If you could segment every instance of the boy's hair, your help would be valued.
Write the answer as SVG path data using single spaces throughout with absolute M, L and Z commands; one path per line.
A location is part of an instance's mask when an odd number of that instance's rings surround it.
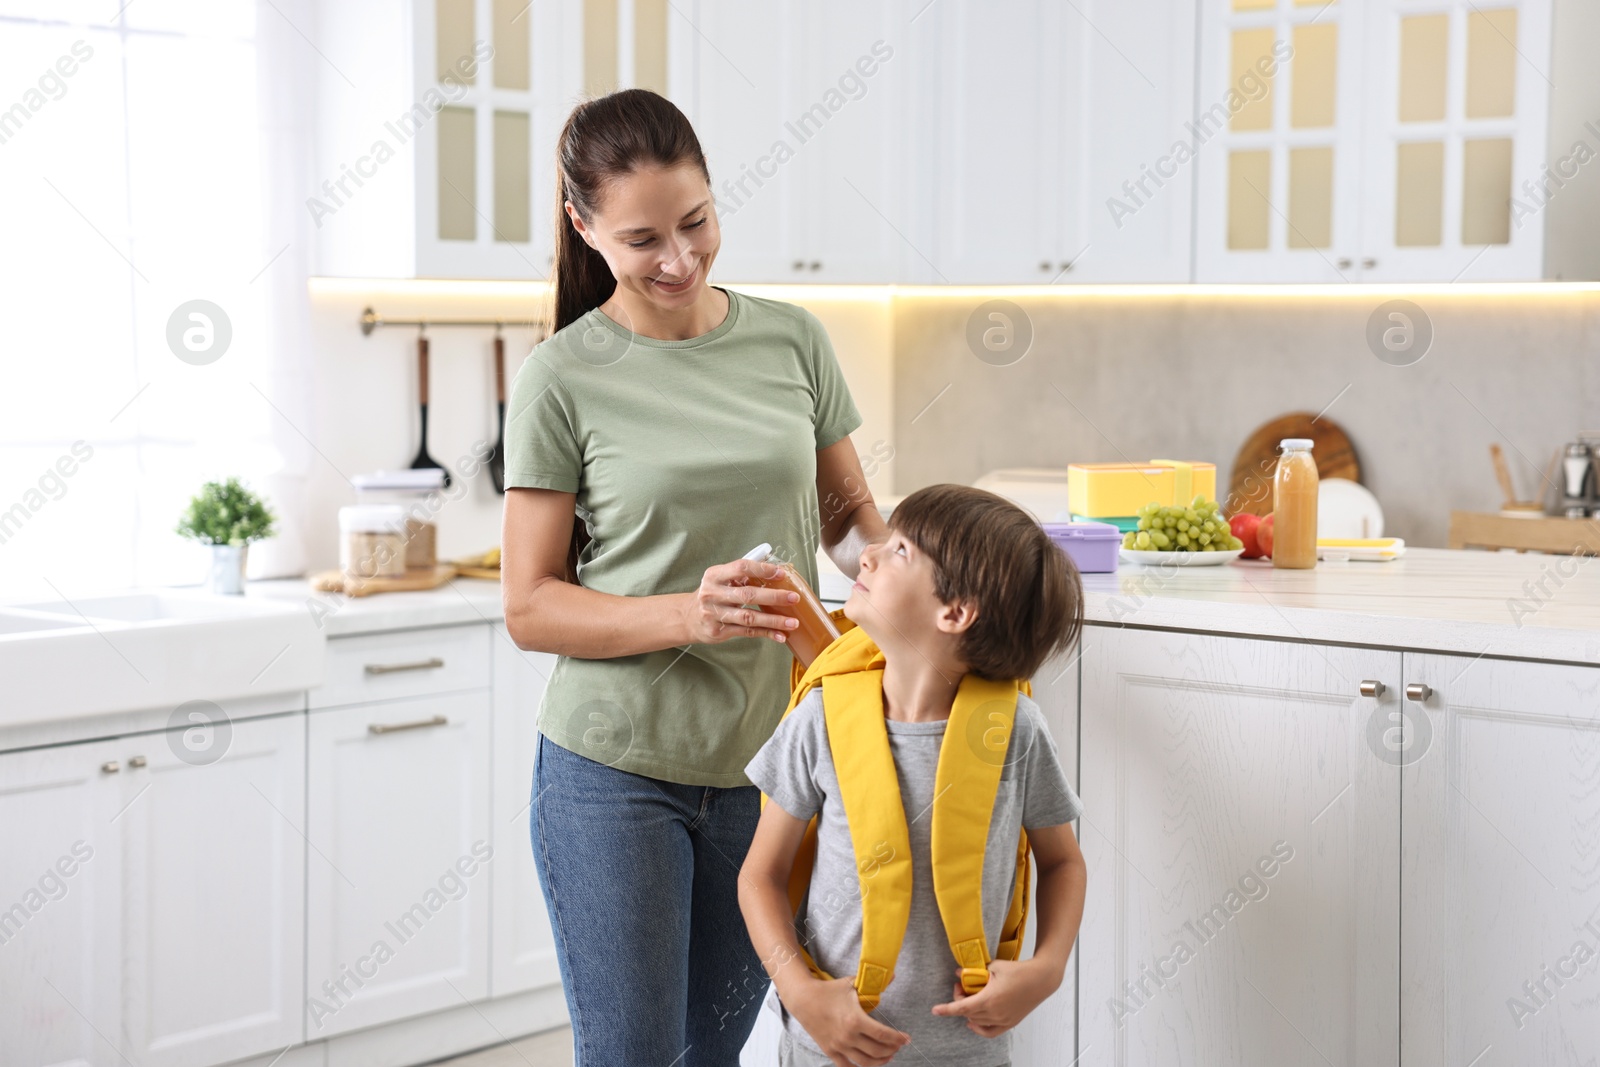
M 956 653 L 974 674 L 993 680 L 1030 679 L 1049 658 L 1073 646 L 1083 625 L 1084 606 L 1081 582 L 1074 562 L 1047 535 L 1035 518 L 1010 501 L 985 490 L 953 484 L 935 484 L 912 493 L 896 506 L 887 525 L 910 539 L 933 563 L 935 596 L 945 604 L 968 599 L 977 605 L 977 620 L 958 637 Z

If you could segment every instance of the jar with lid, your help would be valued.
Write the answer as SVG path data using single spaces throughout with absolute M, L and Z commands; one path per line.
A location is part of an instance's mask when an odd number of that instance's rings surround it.
M 341 539 L 340 564 L 345 576 L 358 580 L 376 578 L 405 577 L 407 566 L 406 517 L 404 508 L 398 505 L 357 505 L 340 507 L 339 520 Z
M 430 498 L 443 488 L 444 471 L 435 467 L 355 475 L 351 480 L 356 489 L 358 505 L 399 505 L 404 511 L 403 531 L 406 569 L 432 570 L 437 564 L 437 525 L 433 518 L 440 507 L 439 501 Z
M 1312 455 L 1313 439 L 1282 439 L 1274 480 L 1273 537 L 1272 559 L 1274 568 L 1291 569 L 1312 569 L 1317 563 L 1318 492 L 1319 484 L 1317 468 Z

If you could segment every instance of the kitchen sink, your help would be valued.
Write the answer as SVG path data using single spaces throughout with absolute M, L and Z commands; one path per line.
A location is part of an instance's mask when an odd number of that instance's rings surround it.
M 81 626 L 84 617 L 93 621 L 146 622 L 169 619 L 208 619 L 260 615 L 264 609 L 262 602 L 241 597 L 165 591 L 149 592 L 141 591 L 77 599 L 71 601 L 18 605 L 17 609 L 68 617 Z
M 187 702 L 241 700 L 306 690 L 322 684 L 326 634 L 302 604 L 269 598 L 213 595 L 198 588 L 155 588 L 91 594 L 60 601 L 0 605 L 0 679 L 5 680 L 5 697 L 0 702 L 0 728 L 44 721 L 157 709 L 174 709 Z

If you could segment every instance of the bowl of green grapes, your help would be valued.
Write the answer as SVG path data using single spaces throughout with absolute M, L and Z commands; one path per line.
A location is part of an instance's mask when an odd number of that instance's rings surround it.
M 1243 543 L 1233 535 L 1227 518 L 1222 514 L 1218 503 L 1197 495 L 1186 505 L 1171 506 L 1149 503 L 1138 512 L 1137 529 L 1124 534 L 1120 554 L 1124 561 L 1146 565 L 1169 564 L 1184 566 L 1208 566 L 1221 565 L 1239 557 L 1243 550 Z

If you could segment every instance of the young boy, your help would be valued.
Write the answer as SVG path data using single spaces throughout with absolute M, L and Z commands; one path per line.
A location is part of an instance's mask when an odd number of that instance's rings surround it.
M 943 736 L 964 679 L 1029 680 L 1047 659 L 1071 646 L 1082 624 L 1082 592 L 1075 567 L 1027 513 L 994 494 L 962 486 L 937 484 L 908 496 L 893 513 L 888 540 L 867 548 L 844 612 L 882 650 L 882 707 L 911 852 L 910 910 L 892 977 L 869 1015 L 853 983 L 862 952 L 863 903 L 889 881 L 874 882 L 876 859 L 864 862 L 853 845 L 825 720 L 824 687 L 811 688 L 745 770 L 768 798 L 740 879 L 740 903 L 752 940 L 779 994 L 785 1030 L 780 1062 L 787 1067 L 867 1067 L 895 1060 L 922 1067 L 999 1067 L 1009 1062 L 1009 1030 L 1059 986 L 1082 917 L 1087 871 L 1069 823 L 1083 810 L 1065 775 L 1037 704 L 1018 690 L 1008 744 L 1003 732 L 992 761 L 1003 759 L 981 865 L 982 924 L 989 957 L 995 956 L 1016 879 L 1019 827 L 1026 830 L 1037 872 L 1037 944 L 1032 958 L 989 961 L 987 985 L 966 994 L 935 894 L 930 840 L 936 801 L 935 782 L 942 744 L 994 745 L 989 713 L 969 713 L 967 737 Z M 792 914 L 787 889 L 796 854 L 811 816 L 818 815 L 815 863 L 802 913 Z M 798 929 L 813 961 L 832 981 L 816 977 L 802 955 Z M 893 858 L 881 842 L 867 854 Z

